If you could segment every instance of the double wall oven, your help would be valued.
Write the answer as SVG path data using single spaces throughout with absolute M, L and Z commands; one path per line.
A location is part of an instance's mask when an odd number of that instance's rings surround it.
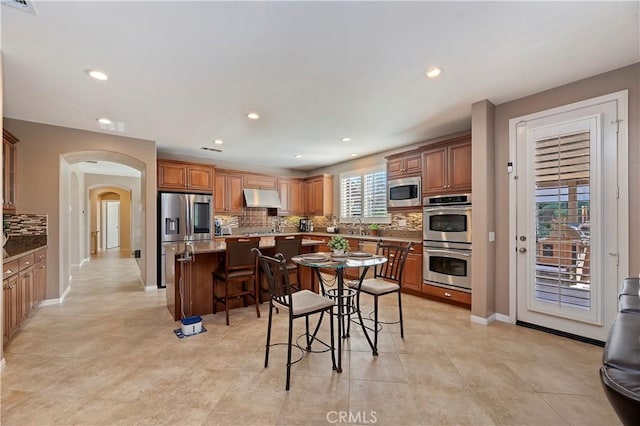
M 471 242 L 471 219 L 472 215 L 471 194 L 460 194 L 458 195 L 450 195 L 425 197 L 423 201 L 423 247 L 424 251 L 423 262 L 423 279 L 425 283 L 467 292 L 471 292 L 471 261 L 472 257 Z

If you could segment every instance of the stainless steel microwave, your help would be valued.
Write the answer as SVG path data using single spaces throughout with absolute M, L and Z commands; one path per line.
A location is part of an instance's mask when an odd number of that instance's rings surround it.
M 421 188 L 421 177 L 409 177 L 407 178 L 397 179 L 388 181 L 388 207 L 422 207 Z

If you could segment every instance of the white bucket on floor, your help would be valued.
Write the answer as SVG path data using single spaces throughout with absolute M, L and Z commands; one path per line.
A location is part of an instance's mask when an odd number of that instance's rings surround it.
M 181 324 L 182 332 L 185 336 L 200 333 L 202 329 L 202 318 L 199 316 L 191 316 L 185 318 L 181 320 Z

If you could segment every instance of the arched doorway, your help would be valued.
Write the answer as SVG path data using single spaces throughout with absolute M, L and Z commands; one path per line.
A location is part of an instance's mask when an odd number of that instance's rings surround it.
M 66 235 L 70 238 L 60 238 L 60 288 L 67 290 L 71 272 L 79 259 L 78 267 L 91 257 L 92 232 L 100 230 L 100 224 L 93 221 L 94 214 L 100 215 L 100 210 L 90 194 L 94 190 L 96 195 L 109 193 L 116 194 L 120 204 L 118 246 L 130 254 L 137 253 L 154 253 L 153 247 L 149 247 L 148 236 L 146 231 L 146 179 L 145 174 L 146 168 L 144 163 L 128 155 L 106 151 L 85 151 L 60 155 L 60 235 Z M 155 282 L 146 285 L 147 276 L 153 278 L 149 273 L 148 262 L 144 257 L 136 258 L 140 271 L 140 277 L 145 289 L 156 289 Z M 113 173 L 103 168 L 114 166 L 134 172 L 129 176 L 125 176 L 118 172 Z M 96 248 L 106 246 L 101 238 L 96 241 Z
M 116 247 L 126 255 L 133 255 L 135 248 L 139 246 L 139 233 L 136 233 L 138 218 L 134 217 L 134 206 L 139 206 L 140 202 L 139 197 L 133 188 L 117 185 L 98 184 L 87 187 L 88 214 L 89 254 L 94 255 L 106 249 L 114 248 L 113 239 L 117 239 Z M 107 214 L 108 204 L 118 203 L 117 234 L 109 236 L 110 221 Z M 104 176 L 105 182 L 114 178 L 110 176 Z

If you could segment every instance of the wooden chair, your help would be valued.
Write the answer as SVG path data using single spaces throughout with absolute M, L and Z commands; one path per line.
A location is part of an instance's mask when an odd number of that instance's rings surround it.
M 217 303 L 224 303 L 226 314 L 226 324 L 229 325 L 229 303 L 230 299 L 242 297 L 245 308 L 247 305 L 247 297 L 250 296 L 254 298 L 255 302 L 257 317 L 260 318 L 259 301 L 259 292 L 256 277 L 257 264 L 255 255 L 252 249 L 259 247 L 260 237 L 245 238 L 241 237 L 239 238 L 227 238 L 224 262 L 217 271 L 212 272 L 213 286 L 213 313 L 217 314 Z M 221 282 L 224 286 L 223 295 L 218 295 L 216 291 L 217 282 Z M 240 289 L 230 293 L 230 285 L 239 283 Z
M 401 243 L 385 242 L 379 239 L 376 249 L 376 254 L 386 257 L 389 260 L 383 264 L 375 266 L 374 277 L 365 279 L 360 282 L 352 282 L 348 285 L 358 289 L 356 300 L 356 308 L 360 323 L 364 325 L 361 313 L 360 304 L 360 295 L 363 293 L 373 296 L 374 300 L 374 325 L 373 329 L 374 333 L 374 341 L 372 342 L 367 332 L 364 333 L 372 349 L 374 357 L 378 355 L 377 347 L 379 327 L 378 312 L 378 301 L 379 297 L 389 294 L 397 293 L 398 298 L 399 320 L 401 337 L 404 338 L 402 309 L 401 296 L 401 285 L 404 268 L 408 253 L 413 243 L 409 242 L 404 247 Z M 388 324 L 398 323 L 393 322 Z
M 326 345 L 328 349 L 321 352 L 331 351 L 333 370 L 337 369 L 334 346 L 333 312 L 334 302 L 329 299 L 308 290 L 293 291 L 289 279 L 289 273 L 286 259 L 280 252 L 273 257 L 264 256 L 257 248 L 253 250 L 258 256 L 258 260 L 269 285 L 269 315 L 265 354 L 265 368 L 268 368 L 269 350 L 271 346 L 271 333 L 273 310 L 278 309 L 288 313 L 288 343 L 286 382 L 286 391 L 290 389 L 290 379 L 291 365 L 301 360 L 302 357 L 292 362 L 292 347 L 295 346 L 301 350 L 305 350 L 293 341 L 293 320 L 297 318 L 305 318 L 306 330 L 306 351 L 311 351 L 312 342 L 317 341 Z M 322 312 L 328 312 L 330 316 L 330 344 L 327 345 L 310 332 L 309 321 L 310 316 Z M 318 323 L 316 331 L 320 328 Z

